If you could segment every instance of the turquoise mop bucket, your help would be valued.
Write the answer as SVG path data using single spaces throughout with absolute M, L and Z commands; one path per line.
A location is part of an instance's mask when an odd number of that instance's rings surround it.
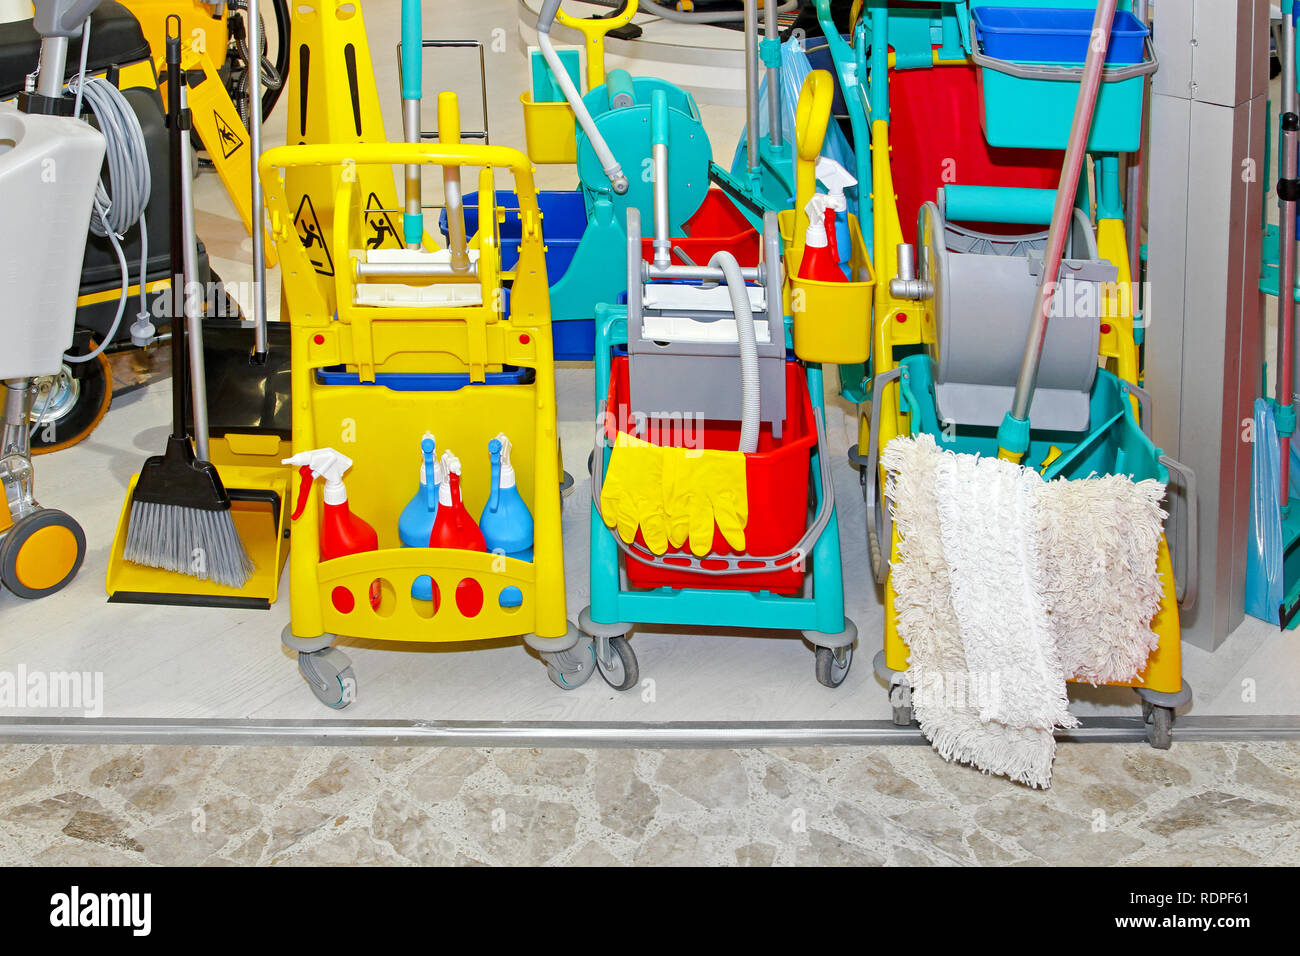
M 978 66 L 983 129 L 991 147 L 1065 150 L 1083 71 L 1082 62 L 1070 59 L 1078 54 L 1078 10 L 981 6 L 971 11 L 971 60 Z M 1099 91 L 1088 146 L 1089 152 L 1134 152 L 1140 150 L 1146 77 L 1159 67 L 1146 27 L 1123 10 L 1115 19 L 1108 62 Z M 1135 62 L 1121 62 L 1131 58 L 1136 34 L 1144 54 Z M 1083 31 L 1090 32 L 1091 12 Z M 993 56 L 993 50 L 1016 58 Z M 1012 13 L 1014 24 L 1005 22 Z

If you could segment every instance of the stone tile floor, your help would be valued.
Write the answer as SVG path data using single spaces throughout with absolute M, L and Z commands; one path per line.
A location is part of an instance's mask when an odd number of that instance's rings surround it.
M 1058 752 L 1053 789 L 1039 793 L 944 762 L 924 747 L 818 748 L 755 750 L 623 750 L 17 745 L 0 748 L 0 865 L 41 864 L 595 864 L 878 864 L 1300 865 L 1300 742 L 1181 744 L 1164 753 L 1139 745 L 1063 745 Z

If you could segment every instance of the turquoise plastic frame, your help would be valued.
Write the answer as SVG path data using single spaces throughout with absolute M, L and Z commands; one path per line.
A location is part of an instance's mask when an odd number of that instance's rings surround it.
M 812 549 L 808 573 L 812 579 L 812 597 L 775 595 L 771 593 L 700 588 L 660 588 L 642 591 L 623 590 L 619 579 L 619 552 L 613 531 L 605 526 L 592 501 L 590 535 L 590 616 L 597 624 L 666 624 L 797 630 L 835 635 L 845 631 L 842 570 L 837 519 L 833 508 L 830 521 Z M 595 388 L 598 408 L 609 392 L 612 348 L 627 344 L 626 307 L 602 305 L 596 315 Z M 809 395 L 814 409 L 825 411 L 821 366 L 805 366 Z M 820 456 L 829 452 L 819 445 L 812 450 L 811 481 L 819 508 L 824 492 L 821 481 Z
M 1129 386 L 1106 369 L 1099 369 L 1091 393 L 1089 431 L 1078 434 L 1033 430 L 1025 463 L 1036 470 L 1054 446 L 1062 453 L 1043 473 L 1045 481 L 1056 478 L 1075 479 L 1095 475 L 1124 474 L 1136 481 L 1152 478 L 1168 484 L 1168 469 L 1159 461 L 1161 454 L 1141 428 L 1131 408 Z M 932 361 L 927 355 L 915 355 L 901 360 L 900 406 L 910 414 L 911 435 L 930 434 L 947 450 L 990 457 L 998 457 L 997 428 L 944 428 L 938 418 L 932 374 Z

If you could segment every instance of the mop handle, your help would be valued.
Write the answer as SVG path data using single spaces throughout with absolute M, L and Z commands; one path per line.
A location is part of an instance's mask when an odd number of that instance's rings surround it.
M 765 65 L 768 91 L 769 129 L 769 143 L 774 148 L 779 148 L 783 142 L 782 119 L 781 111 L 779 54 L 780 42 L 776 2 L 764 2 L 764 39 L 760 45 L 760 53 Z M 766 51 L 770 49 L 776 50 L 775 65 Z
M 1300 195 L 1297 142 L 1300 129 L 1298 110 L 1296 51 L 1296 9 L 1292 0 L 1283 3 L 1280 47 L 1282 99 L 1280 122 L 1278 199 L 1279 211 L 1278 262 L 1278 310 L 1276 401 L 1281 408 L 1290 408 L 1293 404 L 1294 376 L 1294 356 L 1296 203 Z M 1291 430 L 1280 428 L 1279 490 L 1283 509 L 1287 507 L 1289 498 Z
M 1092 37 L 1085 63 L 1044 255 L 1041 280 L 1036 292 L 1030 328 L 1016 385 L 1010 417 L 1021 423 L 1028 421 L 1051 309 L 1066 241 L 1070 228 L 1077 189 L 1084 160 L 1107 51 L 1117 0 L 1099 0 L 1092 29 Z M 1025 449 L 1008 448 L 1004 445 L 999 454 L 1017 461 Z
M 401 61 L 403 116 L 405 138 L 408 143 L 421 143 L 422 57 L 423 44 L 421 0 L 403 0 L 401 26 Z M 403 223 L 404 240 L 407 250 L 421 250 L 423 241 L 422 173 L 419 165 L 407 165 L 405 169 L 405 209 Z
M 745 85 L 747 169 L 753 174 L 758 168 L 759 162 L 759 124 L 757 51 L 758 33 L 757 0 L 744 0 Z
M 260 11 L 260 0 L 248 0 L 248 17 L 249 63 L 247 64 L 251 178 L 251 220 L 252 256 L 255 279 L 254 302 L 254 346 L 252 360 L 255 364 L 265 364 L 268 349 L 267 334 L 267 313 L 264 215 L 264 200 L 258 164 L 262 153 L 263 99 L 262 66 L 262 25 Z

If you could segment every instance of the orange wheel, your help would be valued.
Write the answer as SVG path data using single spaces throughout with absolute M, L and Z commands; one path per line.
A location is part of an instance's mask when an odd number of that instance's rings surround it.
M 86 548 L 85 536 L 81 526 L 67 514 L 54 509 L 41 509 L 15 523 L 0 541 L 0 583 L 20 597 L 31 599 L 43 597 L 61 590 L 77 573 L 84 559 Z

